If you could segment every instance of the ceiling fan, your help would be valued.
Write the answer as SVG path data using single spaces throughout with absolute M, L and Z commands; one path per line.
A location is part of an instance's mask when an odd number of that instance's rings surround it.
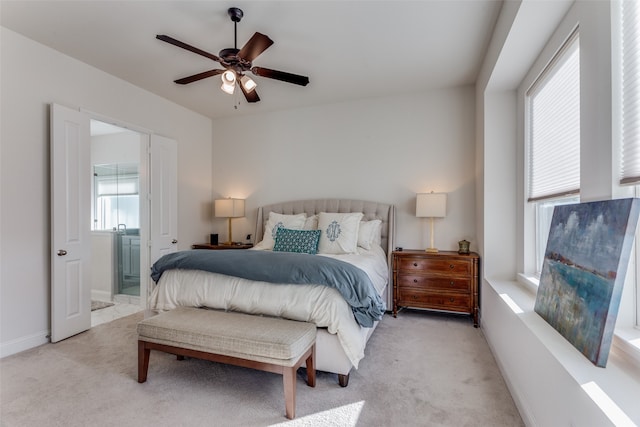
M 227 93 L 233 94 L 236 86 L 240 87 L 248 103 L 253 103 L 261 101 L 255 89 L 256 83 L 244 73 L 249 71 L 257 76 L 269 78 L 304 86 L 310 82 L 308 77 L 252 65 L 252 61 L 274 43 L 269 37 L 257 31 L 241 49 L 237 49 L 237 23 L 243 18 L 243 11 L 236 7 L 228 8 L 228 14 L 234 23 L 234 48 L 226 48 L 221 50 L 217 56 L 166 35 L 157 35 L 156 38 L 163 41 L 216 61 L 225 69 L 214 69 L 176 80 L 176 84 L 187 84 L 217 75 L 221 75 L 222 81 L 221 89 Z

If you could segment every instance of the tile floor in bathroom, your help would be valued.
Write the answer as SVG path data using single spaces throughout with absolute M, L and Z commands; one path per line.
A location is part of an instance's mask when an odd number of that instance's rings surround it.
M 115 305 L 94 311 L 91 314 L 91 326 L 94 327 L 103 323 L 106 323 L 116 319 L 136 313 L 143 310 L 139 305 L 126 303 L 115 303 Z

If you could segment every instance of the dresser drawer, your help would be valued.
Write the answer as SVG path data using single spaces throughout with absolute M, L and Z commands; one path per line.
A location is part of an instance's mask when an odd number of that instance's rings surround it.
M 479 257 L 477 253 L 462 254 L 452 251 L 429 252 L 422 250 L 409 249 L 393 251 L 393 316 L 397 316 L 399 308 L 417 308 L 425 310 L 435 310 L 460 314 L 465 313 L 472 316 L 475 328 L 479 325 Z
M 441 273 L 463 275 L 471 275 L 471 267 L 469 261 L 459 260 L 436 259 L 430 258 L 400 258 L 398 268 L 402 271 L 416 271 L 434 273 Z
M 398 289 L 399 295 L 398 305 L 422 308 L 438 309 L 471 313 L 471 296 L 468 294 L 442 293 L 431 293 L 412 288 L 399 287 Z
M 435 277 L 420 275 L 399 274 L 397 277 L 397 285 L 401 287 L 408 287 L 421 288 L 427 290 L 452 291 L 471 292 L 471 278 L 457 277 Z

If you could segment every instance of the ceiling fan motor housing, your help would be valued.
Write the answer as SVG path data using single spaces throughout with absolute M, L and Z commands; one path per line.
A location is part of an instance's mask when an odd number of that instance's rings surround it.
M 243 16 L 243 12 L 240 8 L 234 7 L 232 7 L 228 9 L 228 14 L 233 22 L 240 22 Z
M 222 59 L 222 63 L 226 68 L 231 69 L 240 75 L 244 72 L 251 69 L 252 63 L 248 61 L 237 56 L 239 49 L 233 48 L 225 48 L 227 49 L 222 49 L 219 53 L 220 58 Z

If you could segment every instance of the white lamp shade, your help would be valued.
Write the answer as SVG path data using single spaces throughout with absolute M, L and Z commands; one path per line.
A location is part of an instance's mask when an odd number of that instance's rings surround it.
M 416 199 L 416 217 L 428 217 L 432 218 L 437 217 L 445 217 L 446 213 L 446 203 L 447 193 L 418 193 Z
M 225 92 L 229 94 L 233 94 L 235 88 L 236 78 L 234 73 L 230 71 L 225 71 L 222 75 L 221 77 L 222 81 L 221 89 Z
M 253 80 L 249 77 L 245 75 L 243 75 L 240 80 L 243 87 L 247 92 L 250 92 L 254 90 L 257 86 L 257 85 L 254 80 Z
M 221 217 L 230 218 L 243 217 L 245 214 L 245 199 L 238 199 L 228 198 L 226 199 L 219 199 L 215 200 L 214 205 L 215 217 Z
M 230 84 L 235 84 L 236 78 L 234 73 L 230 71 L 226 71 L 222 74 L 221 78 L 223 82 L 223 83 Z

